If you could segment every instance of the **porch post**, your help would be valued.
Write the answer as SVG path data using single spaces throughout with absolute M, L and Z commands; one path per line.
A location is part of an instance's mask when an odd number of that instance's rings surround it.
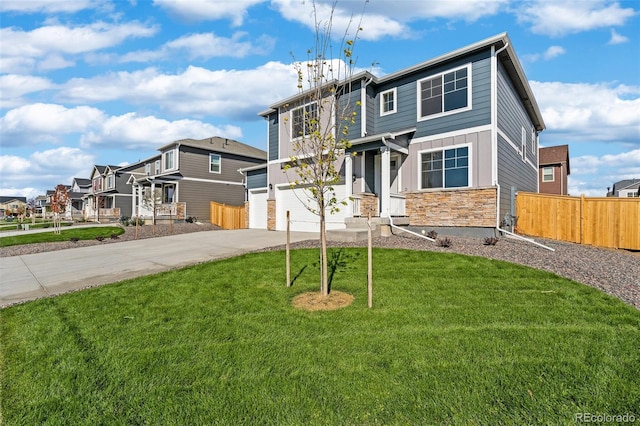
M 381 148 L 381 179 L 380 186 L 381 184 L 380 193 L 380 217 L 390 217 L 390 150 L 386 145 Z
M 353 192 L 353 179 L 352 181 L 353 169 L 352 158 L 350 154 L 346 152 L 345 157 L 345 183 L 346 189 L 345 193 L 347 206 L 346 207 L 347 211 L 345 217 L 353 217 L 353 203 L 351 199 Z

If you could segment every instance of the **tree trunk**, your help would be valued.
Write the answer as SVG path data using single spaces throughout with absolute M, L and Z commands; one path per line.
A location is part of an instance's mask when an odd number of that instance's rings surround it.
M 320 230 L 321 252 L 321 295 L 326 296 L 329 294 L 328 279 L 327 247 L 326 236 L 326 220 L 324 210 L 323 208 L 320 212 Z

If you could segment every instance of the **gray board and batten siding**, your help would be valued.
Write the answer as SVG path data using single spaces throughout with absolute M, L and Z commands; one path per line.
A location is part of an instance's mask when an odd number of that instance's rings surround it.
M 267 167 L 254 170 L 250 170 L 246 171 L 246 187 L 248 190 L 262 188 L 266 188 L 268 184 L 267 179 Z
M 270 113 L 267 117 L 268 121 L 268 160 L 271 161 L 279 160 L 279 112 L 275 111 Z
M 500 186 L 500 208 L 499 217 L 501 221 L 511 209 L 512 187 L 517 191 L 537 192 L 538 188 L 537 149 L 535 139 L 537 135 L 533 128 L 533 124 L 522 104 L 518 95 L 503 66 L 499 62 L 497 79 L 498 83 L 497 91 L 498 125 L 498 130 L 509 138 L 510 144 L 499 132 L 498 137 L 498 182 Z M 523 127 L 525 139 L 525 162 L 521 151 L 522 143 Z

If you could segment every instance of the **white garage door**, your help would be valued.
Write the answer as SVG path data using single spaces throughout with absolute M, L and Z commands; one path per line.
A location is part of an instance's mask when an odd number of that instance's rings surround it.
M 249 228 L 254 229 L 267 229 L 267 189 L 262 189 L 260 190 L 251 190 L 249 193 Z
M 293 231 L 312 232 L 319 232 L 319 216 L 311 212 L 304 206 L 303 202 L 311 206 L 315 206 L 315 200 L 311 199 L 308 192 L 298 188 L 293 189 L 287 188 L 278 188 L 276 192 L 276 208 L 277 212 L 276 225 L 276 230 L 286 230 L 286 211 L 289 210 L 291 223 L 290 229 Z M 340 206 L 340 211 L 332 215 L 327 212 L 326 221 L 326 229 L 344 229 L 347 206 Z M 338 200 L 344 200 L 346 191 L 345 186 L 336 186 L 336 195 Z

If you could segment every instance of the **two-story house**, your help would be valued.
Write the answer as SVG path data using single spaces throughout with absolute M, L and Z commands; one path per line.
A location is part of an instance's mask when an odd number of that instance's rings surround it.
M 0 196 L 0 217 L 10 216 L 24 214 L 27 208 L 27 202 L 26 197 L 14 196 Z
M 401 218 L 412 227 L 434 227 L 499 228 L 510 224 L 513 214 L 513 199 L 517 191 L 538 192 L 538 135 L 545 127 L 538 105 L 508 35 L 503 33 L 382 77 L 363 72 L 337 84 L 348 88 L 345 94 L 355 113 L 347 135 L 352 145 L 337 165 L 343 174 L 340 184 L 334 186 L 338 198 L 347 200 L 347 205 L 336 214 L 327 216 L 327 229 L 344 229 L 346 219 L 371 213 L 382 218 Z M 317 107 L 314 102 L 303 103 L 304 93 L 277 102 L 258 114 L 267 120 L 267 140 L 268 164 L 266 168 L 247 171 L 249 212 L 267 218 L 267 228 L 281 230 L 286 228 L 286 210 L 291 212 L 292 230 L 318 231 L 318 217 L 304 208 L 305 197 L 300 188 L 292 188 L 283 169 L 295 153 L 292 149 L 292 135 L 296 138 L 300 131 L 292 129 L 302 116 L 313 114 Z M 335 119 L 335 117 L 318 117 L 318 121 Z
M 570 175 L 569 149 L 568 145 L 561 145 L 559 146 L 543 147 L 539 148 L 539 192 L 542 193 L 560 195 L 568 195 L 568 175 Z
M 116 220 L 121 216 L 131 216 L 131 194 L 130 187 L 127 183 L 129 175 L 120 170 L 121 166 L 106 165 L 95 165 L 90 176 L 91 184 L 91 190 L 83 196 L 84 202 L 84 217 L 88 220 Z
M 238 170 L 266 164 L 266 152 L 262 150 L 234 140 L 220 137 L 213 137 L 200 140 L 184 139 L 169 143 L 159 148 L 160 154 L 138 163 L 119 169 L 130 176 L 128 181 L 133 195 L 130 208 L 132 212 L 146 218 L 152 217 L 154 204 L 156 208 L 156 217 L 163 219 L 173 218 L 179 220 L 189 217 L 195 217 L 202 221 L 210 221 L 210 201 L 235 206 L 243 206 L 245 201 L 245 188 L 244 175 Z

